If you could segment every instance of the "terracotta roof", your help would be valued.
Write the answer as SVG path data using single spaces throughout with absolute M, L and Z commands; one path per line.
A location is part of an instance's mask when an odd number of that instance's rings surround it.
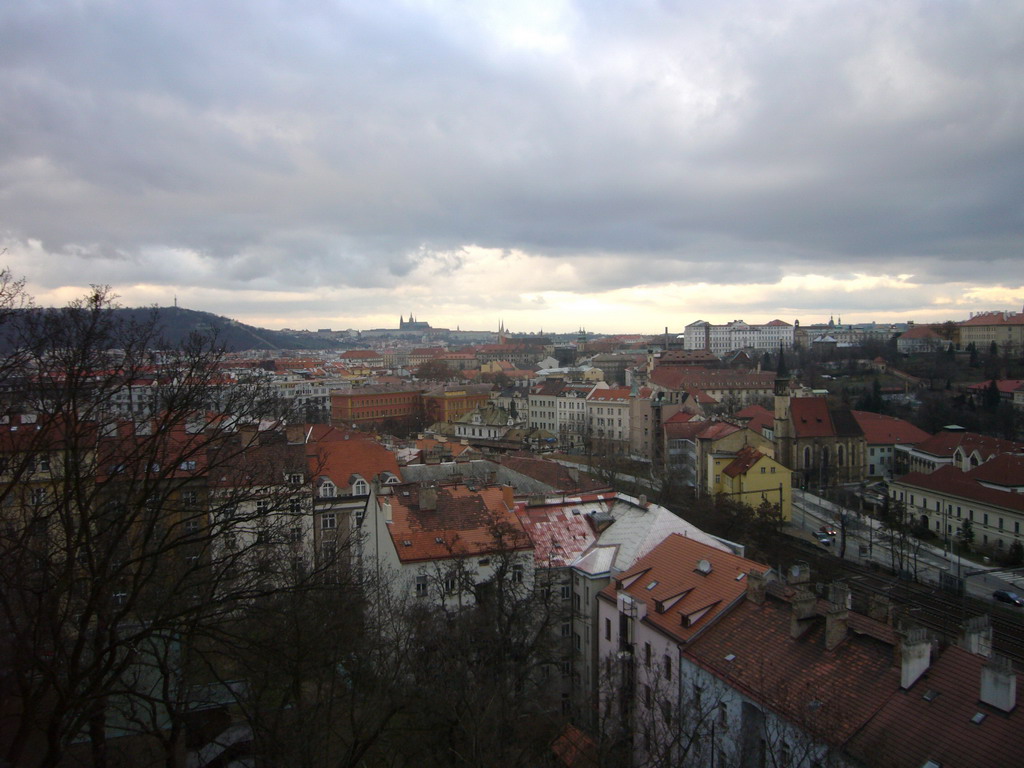
M 765 455 L 752 446 L 745 446 L 736 453 L 736 457 L 722 471 L 731 477 L 736 477 L 749 471 L 760 459 L 765 457 Z
M 955 430 L 945 430 L 916 445 L 916 450 L 939 458 L 951 458 L 959 446 L 968 455 L 977 450 L 984 460 L 1000 453 L 1012 452 L 1024 450 L 1024 443 L 1019 443 L 970 432 Z
M 600 402 L 608 402 L 612 401 L 623 402 L 628 402 L 632 391 L 631 387 L 616 387 L 605 389 L 595 389 L 589 395 L 587 399 L 591 401 Z M 638 390 L 638 396 L 645 399 L 651 397 L 652 391 L 649 387 L 640 387 Z
M 583 471 L 576 469 L 572 471 L 558 462 L 538 456 L 510 455 L 498 457 L 499 464 L 543 483 L 553 489 L 562 492 L 595 492 L 609 489 L 607 484 L 597 480 Z
M 1011 488 L 1016 488 L 1024 485 L 1024 454 L 1018 453 L 1006 453 L 995 457 L 972 469 L 966 474 L 974 481 Z
M 742 409 L 735 414 L 735 418 L 748 421 L 747 426 L 748 428 L 757 432 L 761 432 L 764 427 L 774 427 L 774 413 L 761 405 L 753 404 Z
M 790 409 L 795 438 L 816 437 L 859 436 L 863 434 L 861 427 L 847 408 L 830 408 L 827 399 L 823 397 L 791 398 Z
M 535 561 L 539 567 L 563 567 L 573 564 L 598 538 L 588 516 L 593 510 L 608 512 L 616 499 L 612 493 L 607 499 L 528 506 L 524 501 L 516 505 L 516 512 L 534 545 Z
M 745 372 L 728 369 L 709 369 L 702 366 L 676 366 L 668 365 L 655 367 L 650 376 L 650 381 L 659 386 L 673 390 L 684 390 L 689 388 L 702 389 L 771 389 L 774 385 L 775 374 L 771 372 Z
M 898 418 L 870 412 L 853 410 L 853 416 L 864 433 L 867 444 L 874 445 L 917 444 L 929 439 L 931 435 L 908 422 Z
M 506 490 L 500 486 L 488 486 L 474 491 L 464 484 L 447 484 L 434 486 L 437 495 L 435 509 L 420 510 L 420 499 L 425 489 L 417 483 L 393 486 L 393 494 L 378 498 L 378 504 L 392 503 L 392 522 L 387 527 L 398 557 L 403 563 L 451 558 L 455 556 L 480 555 L 505 550 L 522 551 L 532 549 L 532 544 L 522 524 L 507 503 Z
M 597 746 L 593 739 L 575 726 L 567 723 L 560 734 L 551 745 L 551 749 L 558 764 L 570 768 L 599 768 L 601 763 Z
M 797 640 L 790 635 L 792 608 L 789 602 L 769 595 L 762 605 L 746 600 L 705 632 L 697 641 L 684 650 L 684 654 L 752 699 L 817 737 L 833 745 L 842 745 L 867 722 L 891 694 L 899 688 L 899 669 L 893 662 L 893 646 L 870 635 L 851 630 L 843 642 L 830 651 L 824 648 L 824 621 L 817 617 Z M 814 610 L 819 615 L 827 604 L 819 600 Z
M 644 622 L 680 642 L 689 642 L 746 593 L 746 579 L 738 577 L 751 571 L 766 572 L 769 567 L 678 534 L 672 534 L 637 561 L 635 565 L 619 575 L 599 594 L 603 599 L 614 602 L 618 591 L 624 591 L 636 601 L 646 604 L 647 612 Z M 706 572 L 700 570 L 703 561 L 711 565 Z
M 308 471 L 315 484 L 326 477 L 338 488 L 349 488 L 355 475 L 370 483 L 385 472 L 391 473 L 401 481 L 401 474 L 395 454 L 376 441 L 351 434 L 347 438 L 343 432 L 341 440 L 336 432 L 325 435 L 320 441 L 306 443 L 306 455 Z
M 1006 396 L 1010 396 L 1024 384 L 1024 380 L 999 379 L 995 381 L 997 388 L 1001 395 Z M 968 389 L 975 393 L 988 389 L 991 384 L 992 380 L 976 383 L 969 386 Z
M 1009 714 L 979 702 L 981 670 L 987 660 L 955 646 L 947 647 L 909 690 L 896 692 L 888 698 L 884 706 L 851 741 L 847 751 L 866 764 L 876 764 L 878 756 L 884 754 L 887 768 L 920 768 L 928 764 L 964 768 L 1019 765 L 1024 753 L 1024 714 L 1019 706 Z M 979 712 L 984 716 L 979 723 L 972 720 Z
M 941 338 L 932 327 L 925 325 L 920 325 L 910 328 L 899 336 L 900 339 L 939 339 Z
M 1020 325 L 1024 324 L 1024 314 L 1013 312 L 1007 312 L 995 311 L 976 314 L 967 320 L 960 323 L 961 326 Z
M 937 492 L 1020 512 L 1024 512 L 1024 494 L 1010 492 L 983 486 L 969 473 L 965 473 L 955 466 L 945 465 L 930 473 L 913 472 L 898 479 L 899 484 Z
M 689 422 L 694 418 L 694 414 L 686 411 L 679 411 L 663 421 L 663 426 L 671 424 L 680 424 Z

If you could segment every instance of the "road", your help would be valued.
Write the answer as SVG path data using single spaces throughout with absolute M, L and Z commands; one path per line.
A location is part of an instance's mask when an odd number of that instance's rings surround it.
M 789 529 L 790 534 L 816 541 L 816 535 L 823 525 L 838 531 L 830 546 L 820 545 L 822 549 L 838 556 L 844 531 L 839 521 L 845 516 L 845 532 L 846 540 L 845 559 L 865 564 L 872 562 L 891 568 L 893 563 L 891 548 L 877 520 L 867 515 L 861 516 L 858 511 L 846 509 L 819 497 L 798 489 L 793 490 L 793 517 Z M 1021 592 L 1024 587 L 1024 575 L 1008 573 L 1001 569 L 984 567 L 970 561 L 960 561 L 958 557 L 911 537 L 904 566 L 921 582 L 939 584 L 942 574 L 964 577 L 966 592 L 972 596 L 990 600 L 993 590 L 1002 589 Z

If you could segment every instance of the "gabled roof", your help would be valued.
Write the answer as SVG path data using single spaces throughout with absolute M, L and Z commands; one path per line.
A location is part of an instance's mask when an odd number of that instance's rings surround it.
M 930 434 L 908 422 L 902 419 L 866 411 L 859 411 L 855 410 L 851 412 L 864 434 L 868 445 L 918 444 L 930 438 Z
M 746 574 L 752 570 L 763 574 L 769 570 L 766 566 L 678 534 L 671 534 L 601 591 L 601 598 L 614 602 L 618 592 L 626 592 L 634 601 L 646 604 L 647 612 L 644 622 L 679 642 L 689 642 L 745 595 Z
M 996 379 L 995 383 L 998 390 L 1003 397 L 1012 397 L 1013 392 L 1017 391 L 1024 384 L 1024 380 L 1002 379 Z M 990 387 L 993 380 L 987 380 L 987 381 L 976 383 L 969 386 L 968 389 L 976 394 L 982 392 Z
M 745 446 L 737 452 L 735 458 L 722 471 L 731 477 L 736 477 L 744 474 L 750 470 L 759 460 L 765 457 L 765 455 L 752 446 Z
M 937 340 L 941 339 L 938 333 L 931 327 L 926 325 L 917 325 L 900 334 L 899 339 L 918 339 Z
M 863 431 L 848 408 L 830 408 L 827 399 L 823 397 L 791 398 L 790 409 L 795 438 L 818 437 L 857 437 L 863 435 Z

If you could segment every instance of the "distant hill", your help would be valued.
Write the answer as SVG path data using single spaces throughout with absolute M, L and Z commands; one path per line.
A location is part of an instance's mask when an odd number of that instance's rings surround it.
M 157 321 L 167 342 L 172 346 L 179 344 L 188 338 L 191 333 L 215 334 L 219 343 L 228 351 L 302 349 L 331 349 L 340 347 L 341 343 L 329 338 L 306 332 L 288 332 L 263 329 L 210 313 L 176 307 L 154 308 L 120 308 L 112 311 L 120 318 L 126 321 L 147 322 L 154 311 L 157 316 Z M 0 346 L 6 346 L 4 339 Z
M 164 335 L 170 343 L 177 344 L 186 339 L 192 332 L 215 333 L 220 343 L 229 351 L 299 349 L 329 349 L 341 346 L 339 342 L 310 333 L 277 331 L 251 326 L 229 318 L 205 312 L 175 307 L 162 307 L 155 310 Z M 114 311 L 128 318 L 140 321 L 147 319 L 154 310 L 150 308 L 123 308 Z

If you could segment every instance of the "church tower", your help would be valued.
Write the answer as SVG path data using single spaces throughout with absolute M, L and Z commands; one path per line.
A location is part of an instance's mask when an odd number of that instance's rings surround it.
M 779 360 L 774 385 L 774 440 L 776 452 L 775 460 L 789 468 L 793 468 L 791 452 L 793 439 L 790 408 L 791 404 L 791 392 L 790 388 L 791 380 L 785 360 L 781 342 L 779 348 Z

